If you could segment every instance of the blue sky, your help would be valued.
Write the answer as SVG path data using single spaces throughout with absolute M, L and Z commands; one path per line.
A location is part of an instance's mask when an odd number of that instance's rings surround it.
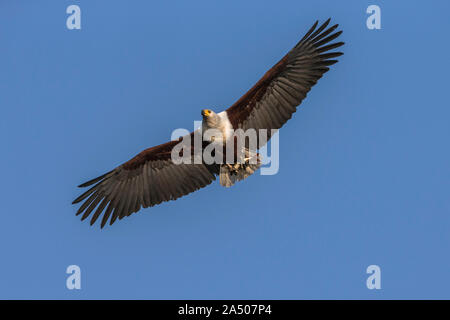
M 17 1 L 7 0 L 0 2 L 0 136 L 2 156 L 0 247 L 0 298 L 63 299 L 175 299 L 321 299 L 449 298 L 450 269 L 450 171 L 448 83 L 448 1 L 433 1 L 331 1 L 159 1 Z M 274 176 L 256 175 L 228 190 L 216 183 L 182 199 L 144 210 L 105 229 L 79 221 L 71 202 L 80 192 L 76 185 L 116 167 L 143 149 L 169 140 L 173 128 L 192 128 L 193 120 L 200 120 L 200 110 L 208 106 L 219 112 L 233 103 L 302 37 L 314 21 L 330 17 L 343 27 L 344 56 L 314 87 L 295 115 L 280 132 L 280 172 Z M 66 29 L 66 8 L 73 3 L 81 6 L 82 30 Z M 82 290 L 66 289 L 66 267 L 73 264 L 81 266 Z M 366 9 L 371 4 L 380 5 L 382 30 L 367 30 Z M 381 266 L 381 290 L 366 289 L 366 268 L 373 264 Z

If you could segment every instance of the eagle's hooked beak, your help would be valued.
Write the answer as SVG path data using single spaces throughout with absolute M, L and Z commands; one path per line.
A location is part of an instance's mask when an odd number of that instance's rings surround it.
M 202 116 L 206 117 L 210 116 L 211 112 L 211 111 L 207 109 L 203 109 L 201 112 Z

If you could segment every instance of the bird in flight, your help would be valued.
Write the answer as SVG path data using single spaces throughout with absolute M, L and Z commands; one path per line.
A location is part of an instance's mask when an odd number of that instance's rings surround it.
M 81 188 L 91 186 L 88 190 L 74 200 L 73 204 L 83 202 L 77 211 L 77 215 L 83 214 L 81 220 L 88 218 L 93 213 L 90 222 L 91 226 L 103 214 L 101 221 L 101 229 L 107 222 L 111 224 L 144 208 L 150 207 L 186 195 L 210 184 L 219 176 L 220 184 L 226 187 L 232 186 L 235 182 L 246 178 L 259 168 L 261 161 L 258 153 L 246 144 L 242 147 L 243 161 L 237 161 L 237 156 L 230 157 L 236 162 L 208 163 L 202 160 L 191 163 L 179 163 L 173 160 L 174 151 L 180 144 L 181 138 L 142 151 L 133 158 L 117 167 L 111 171 L 80 185 Z M 223 154 L 219 157 L 225 157 L 225 146 L 231 143 L 233 130 L 268 130 L 265 139 L 257 142 L 256 149 L 260 148 L 270 137 L 273 130 L 279 129 L 289 120 L 309 91 L 336 60 L 343 52 L 332 51 L 343 45 L 343 42 L 333 42 L 343 31 L 337 31 L 338 25 L 329 26 L 330 18 L 318 27 L 317 20 L 298 43 L 256 83 L 253 87 L 231 106 L 218 114 L 209 109 L 202 110 L 202 131 L 196 130 L 189 135 L 194 141 L 197 134 L 202 134 L 200 152 L 214 144 L 224 145 Z M 213 136 L 206 138 L 202 132 L 215 128 L 220 134 L 220 140 Z M 185 149 L 179 155 L 195 157 L 195 150 Z

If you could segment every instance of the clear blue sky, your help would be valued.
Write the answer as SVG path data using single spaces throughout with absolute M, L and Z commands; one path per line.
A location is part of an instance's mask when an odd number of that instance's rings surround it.
M 0 2 L 0 131 L 1 151 L 0 298 L 50 298 L 65 299 L 202 298 L 331 299 L 450 298 L 450 196 L 450 110 L 448 102 L 449 46 L 446 36 L 449 30 L 449 1 L 277 1 L 159 1 L 21 1 L 5 0 Z M 192 120 L 200 120 L 200 109 L 207 107 L 220 111 L 234 102 L 298 41 L 314 21 L 330 17 L 342 26 L 345 54 L 312 90 L 291 121 L 280 131 L 280 172 L 273 176 L 254 176 L 228 190 L 216 184 L 182 199 L 144 210 L 103 230 L 80 221 L 71 202 L 80 192 L 76 185 L 116 167 L 143 149 L 168 140 L 173 128 L 192 128 Z M 66 268 L 73 263 L 82 267 L 82 290 L 66 290 Z M 382 30 L 366 29 L 366 7 L 377 3 L 382 9 Z M 82 30 L 66 29 L 66 8 L 75 3 L 82 9 Z M 381 290 L 366 289 L 366 267 L 373 264 L 381 266 Z

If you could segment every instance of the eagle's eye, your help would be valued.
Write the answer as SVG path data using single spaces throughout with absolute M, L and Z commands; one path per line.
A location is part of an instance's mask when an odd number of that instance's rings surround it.
M 203 116 L 207 117 L 211 115 L 211 110 L 207 109 L 203 109 L 201 113 Z

